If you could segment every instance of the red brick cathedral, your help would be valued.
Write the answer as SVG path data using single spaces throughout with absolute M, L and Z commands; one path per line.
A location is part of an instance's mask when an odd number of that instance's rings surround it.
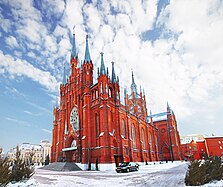
M 98 68 L 97 82 L 93 83 L 93 74 L 94 66 L 90 54 L 88 43 L 88 35 L 86 38 L 86 45 L 84 61 L 81 65 L 76 52 L 75 34 L 73 34 L 70 64 L 70 75 L 66 79 L 66 72 L 64 68 L 63 82 L 60 86 L 60 106 L 54 108 L 54 118 L 53 125 L 51 162 L 75 162 L 84 165 L 86 169 L 93 168 L 97 165 L 101 167 L 116 164 L 123 161 L 129 161 L 140 162 L 166 160 L 181 160 L 180 141 L 175 115 L 167 104 L 167 111 L 163 113 L 152 115 L 148 116 L 147 112 L 145 95 L 142 91 L 138 92 L 133 73 L 132 76 L 131 93 L 127 94 L 126 88 L 124 94 L 124 105 L 120 101 L 120 88 L 119 79 L 115 73 L 114 63 L 112 61 L 112 70 L 111 77 L 105 66 L 102 52 L 101 59 L 100 69 Z

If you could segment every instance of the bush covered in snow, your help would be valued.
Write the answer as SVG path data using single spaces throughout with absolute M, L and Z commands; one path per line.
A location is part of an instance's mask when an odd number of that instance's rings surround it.
M 189 166 L 189 170 L 187 171 L 185 181 L 186 185 L 195 186 L 197 186 L 202 185 L 214 180 L 219 180 L 223 179 L 223 166 L 221 162 L 221 158 L 216 156 L 212 157 L 209 157 L 204 160 L 193 160 Z
M 30 166 L 25 163 L 20 157 L 21 153 L 17 147 L 15 158 L 13 161 L 8 160 L 8 158 L 3 159 L 5 160 L 0 159 L 0 186 L 5 186 L 10 182 L 17 182 L 25 179 L 29 179 L 34 173 L 34 169 L 33 166 Z
M 11 180 L 10 173 L 11 175 L 10 164 L 8 160 L 8 158 L 2 159 L 0 157 L 0 186 L 4 186 L 8 184 Z

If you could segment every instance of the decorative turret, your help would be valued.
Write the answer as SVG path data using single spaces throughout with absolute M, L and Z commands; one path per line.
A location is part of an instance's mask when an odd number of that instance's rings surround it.
M 72 45 L 71 58 L 71 59 L 74 58 L 75 59 L 77 57 L 76 48 L 75 35 L 75 31 L 74 33 L 75 25 L 73 28 L 73 32 Z
M 170 111 L 170 109 L 168 101 L 167 102 L 167 111 Z
M 171 114 L 171 109 L 167 100 L 167 114 Z
M 137 91 L 137 85 L 135 84 L 133 70 L 132 72 L 132 81 L 131 88 L 132 94 L 134 92 L 136 95 Z
M 100 75 L 106 75 L 106 72 L 104 63 L 103 54 L 105 53 L 101 52 L 100 55 L 101 53 L 101 62 L 100 71 Z
M 107 66 L 107 78 L 109 75 L 109 71 Z
M 91 60 L 90 55 L 88 43 L 88 35 L 86 35 L 86 45 L 85 54 L 84 63 L 90 63 Z
M 114 67 L 114 62 L 112 60 L 111 64 L 112 62 L 112 77 L 111 81 L 112 83 L 116 83 L 116 77 Z
M 127 89 L 125 87 L 124 89 L 124 98 L 126 98 L 127 93 Z
M 82 86 L 87 86 L 85 87 L 87 92 L 88 92 L 90 87 L 93 83 L 93 65 L 91 60 L 90 55 L 88 44 L 88 35 L 86 35 L 86 43 L 85 56 L 83 64 L 81 68 L 82 74 Z

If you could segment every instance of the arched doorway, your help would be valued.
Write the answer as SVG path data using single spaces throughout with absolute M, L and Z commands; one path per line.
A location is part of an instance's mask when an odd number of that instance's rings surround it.
M 65 156 L 64 155 L 64 160 L 62 161 L 69 162 L 78 162 L 78 154 L 76 150 L 77 150 L 77 141 L 71 136 L 70 136 L 67 141 L 66 144 L 66 148 L 63 149 L 64 154 Z
M 161 150 L 162 156 L 162 160 L 166 161 L 171 160 L 170 151 L 168 147 L 167 146 L 163 146 Z

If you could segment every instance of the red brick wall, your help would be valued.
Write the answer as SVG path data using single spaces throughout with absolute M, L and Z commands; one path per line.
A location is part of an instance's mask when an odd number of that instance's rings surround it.
M 52 147 L 51 162 L 64 161 L 72 161 L 86 163 L 95 163 L 96 159 L 100 163 L 111 163 L 123 161 L 133 161 L 140 162 L 161 160 L 160 151 L 166 142 L 172 141 L 173 160 L 179 160 L 181 153 L 179 147 L 179 134 L 177 130 L 175 117 L 168 120 L 169 125 L 174 126 L 170 133 L 170 137 L 168 137 L 168 132 L 167 121 L 162 121 L 154 125 L 147 122 L 147 112 L 145 96 L 140 93 L 140 97 L 130 97 L 126 94 L 125 105 L 120 104 L 120 89 L 118 83 L 111 83 L 107 75 L 101 75 L 98 79 L 97 84 L 93 85 L 93 66 L 92 62 L 83 64 L 82 69 L 77 68 L 77 59 L 71 59 L 71 74 L 66 85 L 60 85 L 60 107 L 54 110 L 54 122 L 52 136 Z M 70 114 L 73 107 L 77 107 L 80 124 L 80 129 L 74 132 L 70 122 Z M 68 152 L 62 152 L 62 148 L 70 148 L 74 139 L 76 142 L 77 150 Z M 170 149 L 164 153 L 166 159 L 170 160 Z M 131 105 L 135 106 L 133 114 L 129 112 Z M 125 134 L 122 126 L 123 120 L 125 125 Z M 65 134 L 66 123 L 69 133 Z M 110 88 L 111 94 L 108 93 Z M 96 120 L 96 115 L 99 118 Z M 135 139 L 133 136 L 135 133 Z
M 223 137 L 211 137 L 209 138 L 205 138 L 205 142 L 208 156 L 222 156 L 223 154 Z

